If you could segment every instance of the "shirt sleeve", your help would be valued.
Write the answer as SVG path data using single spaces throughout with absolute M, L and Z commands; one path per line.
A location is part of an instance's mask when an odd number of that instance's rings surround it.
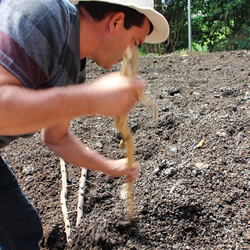
M 0 3 L 0 14 L 1 18 L 0 27 L 0 63 L 5 67 L 21 81 L 26 88 L 38 88 L 52 77 L 64 45 L 67 35 L 67 11 L 59 1 L 43 0 L 20 0 L 18 1 L 6 0 Z

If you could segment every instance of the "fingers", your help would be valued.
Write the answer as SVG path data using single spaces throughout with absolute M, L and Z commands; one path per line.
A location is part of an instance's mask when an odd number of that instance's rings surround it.
M 118 117 L 122 115 L 127 114 L 133 107 L 138 100 L 145 88 L 145 81 L 141 78 L 136 78 L 122 77 L 116 73 L 112 73 L 101 78 L 92 84 L 88 85 L 87 88 L 89 99 L 90 114 L 99 114 L 101 115 Z
M 138 77 L 135 78 L 135 84 L 137 84 L 138 91 L 139 90 L 144 91 L 145 87 L 145 80 L 142 78 L 138 76 Z
M 127 181 L 131 183 L 135 181 L 139 176 L 139 165 L 138 163 L 134 163 L 132 169 L 128 170 L 127 173 Z
M 136 80 L 133 85 L 134 86 L 136 91 L 135 90 L 135 95 L 136 101 L 138 101 L 142 95 L 144 90 L 145 90 L 145 83 L 144 79 L 140 78 L 136 78 Z
M 106 173 L 108 175 L 113 177 L 126 176 L 128 182 L 132 182 L 136 180 L 137 177 L 138 179 L 139 174 L 139 170 L 140 168 L 139 163 L 135 162 L 135 164 L 134 162 L 131 169 L 128 169 L 127 162 L 127 158 L 122 158 L 124 159 L 114 160 L 109 160 L 109 166 L 104 173 Z

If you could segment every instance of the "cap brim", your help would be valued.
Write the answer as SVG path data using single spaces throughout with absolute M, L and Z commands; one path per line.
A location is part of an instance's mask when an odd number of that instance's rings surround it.
M 163 42 L 168 38 L 169 34 L 169 25 L 165 17 L 155 10 L 150 9 L 148 10 L 139 11 L 142 13 L 149 19 L 152 24 L 154 28 L 151 34 L 146 37 L 145 42 L 148 43 L 159 43 Z
M 146 37 L 145 42 L 148 43 L 159 43 L 163 42 L 168 38 L 169 34 L 169 26 L 168 22 L 164 16 L 155 10 L 154 9 L 145 7 L 146 8 L 140 8 L 142 7 L 131 4 L 128 3 L 126 6 L 134 9 L 143 14 L 149 19 L 152 24 L 154 28 L 151 34 Z M 125 4 L 121 2 L 120 4 L 123 5 Z M 109 0 L 103 0 L 106 1 L 111 1 Z

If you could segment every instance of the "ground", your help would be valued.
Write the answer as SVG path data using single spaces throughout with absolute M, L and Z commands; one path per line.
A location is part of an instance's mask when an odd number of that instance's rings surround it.
M 153 121 L 150 110 L 138 103 L 129 116 L 129 123 L 133 131 L 136 150 L 135 159 L 141 163 L 140 176 L 134 184 L 137 216 L 134 225 L 127 224 L 125 201 L 120 198 L 121 188 L 124 182 L 123 178 L 111 178 L 99 173 L 88 171 L 84 200 L 84 215 L 79 228 L 75 228 L 80 168 L 67 164 L 68 186 L 68 208 L 73 242 L 71 246 L 67 246 L 60 201 L 61 183 L 60 160 L 40 142 L 39 132 L 29 139 L 21 139 L 0 151 L 11 166 L 24 192 L 38 211 L 44 228 L 44 237 L 41 243 L 41 249 L 192 249 L 249 249 L 250 234 L 249 201 L 250 178 L 249 157 L 249 74 L 249 51 L 233 51 L 207 54 L 193 54 L 189 56 L 184 53 L 159 57 L 148 56 L 141 58 L 138 74 L 146 79 L 148 93 L 155 102 L 159 111 L 159 121 Z M 124 154 L 123 149 L 119 149 L 120 136 L 114 127 L 112 118 L 89 117 L 75 119 L 71 125 L 72 129 L 87 146 L 100 152 L 109 158 L 121 158 Z M 88 62 L 88 82 L 107 72 Z M 204 144 L 200 147 L 196 147 L 200 142 Z M 118 66 L 112 70 L 119 70 Z

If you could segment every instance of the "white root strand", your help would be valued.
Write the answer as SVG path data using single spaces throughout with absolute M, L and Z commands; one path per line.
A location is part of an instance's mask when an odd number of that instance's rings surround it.
M 70 224 L 68 217 L 67 207 L 66 203 L 67 197 L 67 174 L 65 165 L 65 161 L 64 160 L 60 158 L 60 162 L 62 178 L 62 184 L 61 199 L 61 203 L 62 211 L 64 219 L 65 225 L 65 230 L 67 242 L 69 244 L 71 244 L 70 233 L 71 235 Z
M 80 223 L 81 219 L 83 215 L 84 196 L 85 186 L 87 173 L 87 169 L 86 168 L 82 168 L 81 173 L 81 177 L 79 183 L 78 201 L 77 210 L 77 214 L 76 227 L 78 227 Z

